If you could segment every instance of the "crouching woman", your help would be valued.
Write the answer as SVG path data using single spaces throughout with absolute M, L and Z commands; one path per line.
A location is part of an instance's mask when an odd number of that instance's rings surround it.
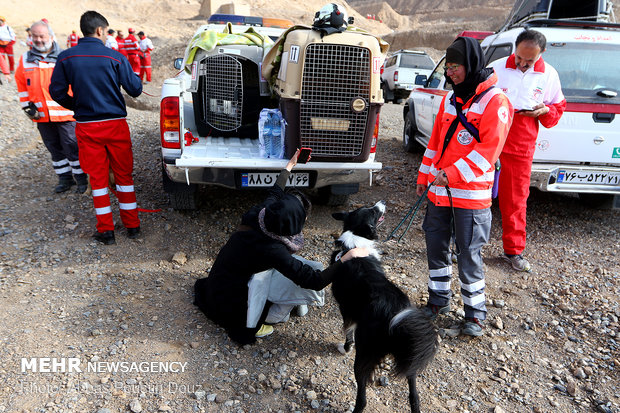
M 364 247 L 351 250 L 338 261 L 322 271 L 320 263 L 309 262 L 293 255 L 303 247 L 303 236 L 302 231 L 311 203 L 300 193 L 288 193 L 284 191 L 286 181 L 297 162 L 299 149 L 288 163 L 269 192 L 265 201 L 253 207 L 243 215 L 240 226 L 221 249 L 207 278 L 196 280 L 194 304 L 210 319 L 225 329 L 232 340 L 242 345 L 254 343 L 257 337 L 268 335 L 273 331 L 273 327 L 264 324 L 266 320 L 270 322 L 285 321 L 294 304 L 317 303 L 322 304 L 323 294 L 322 289 L 330 284 L 342 263 L 352 258 L 367 256 L 368 252 Z

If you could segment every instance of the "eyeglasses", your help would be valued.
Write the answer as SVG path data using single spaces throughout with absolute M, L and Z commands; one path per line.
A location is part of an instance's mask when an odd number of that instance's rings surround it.
M 446 71 L 447 73 L 448 70 L 455 71 L 462 65 L 459 64 L 454 64 L 456 65 L 447 66 L 443 66 L 444 71 Z

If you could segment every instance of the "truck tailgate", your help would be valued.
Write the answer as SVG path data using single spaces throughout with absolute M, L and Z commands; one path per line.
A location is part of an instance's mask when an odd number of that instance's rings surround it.
M 534 156 L 534 162 L 583 163 L 620 166 L 620 116 L 616 113 L 612 122 L 594 122 L 593 112 L 572 112 L 566 111 L 556 126 L 548 130 L 541 126 Z M 605 115 L 615 115 L 613 114 L 601 114 Z
M 181 157 L 174 163 L 178 167 L 190 167 L 231 168 L 237 169 L 244 168 L 272 170 L 279 170 L 286 166 L 288 159 L 266 159 L 259 156 L 258 140 L 254 139 L 228 138 L 217 137 L 201 138 L 200 142 L 184 147 Z M 380 170 L 383 165 L 379 162 L 370 159 L 365 162 L 311 162 L 307 164 L 297 164 L 295 170 L 325 170 L 338 169 L 361 170 Z

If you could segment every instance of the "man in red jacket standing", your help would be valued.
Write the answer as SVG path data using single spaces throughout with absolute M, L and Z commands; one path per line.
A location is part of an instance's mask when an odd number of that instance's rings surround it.
M 138 34 L 141 53 L 140 56 L 140 78 L 144 81 L 145 74 L 146 76 L 145 84 L 151 82 L 152 71 L 151 64 L 151 53 L 153 49 L 153 44 L 151 40 L 147 37 L 143 31 L 140 31 Z
M 557 71 L 541 58 L 546 48 L 546 37 L 538 31 L 525 29 L 517 38 L 515 53 L 506 58 L 495 61 L 492 65 L 498 76 L 498 86 L 506 93 L 515 110 L 514 120 L 502 152 L 500 156 L 501 168 L 498 191 L 499 205 L 502 219 L 504 258 L 517 271 L 531 271 L 531 264 L 522 256 L 526 243 L 526 214 L 531 174 L 531 168 L 540 124 L 547 128 L 555 127 L 565 110 L 566 104 Z
M 139 76 L 140 74 L 140 47 L 139 43 L 134 34 L 135 30 L 131 28 L 128 29 L 129 34 L 124 41 L 124 49 L 127 55 L 129 61 L 134 72 Z
M 124 56 L 127 57 L 127 53 L 125 50 L 125 37 L 122 31 L 118 29 L 116 39 L 118 47 L 118 51 Z
M 79 36 L 74 29 L 71 34 L 68 36 L 67 41 L 67 48 L 73 47 L 77 45 L 80 37 Z

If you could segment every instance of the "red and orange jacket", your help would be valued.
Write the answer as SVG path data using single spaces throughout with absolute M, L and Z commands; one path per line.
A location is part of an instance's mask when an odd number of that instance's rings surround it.
M 21 56 L 15 72 L 15 80 L 18 92 L 20 103 L 22 108 L 27 107 L 29 102 L 33 102 L 38 109 L 40 118 L 32 121 L 37 122 L 51 122 L 74 121 L 73 112 L 63 107 L 52 99 L 48 90 L 58 54 L 59 50 L 55 43 L 53 51 L 44 58 L 36 52 L 30 51 L 25 53 Z
M 126 57 L 127 55 L 127 53 L 125 49 L 125 38 L 123 37 L 117 36 L 116 39 L 118 46 L 118 51 Z
M 75 33 L 73 33 L 69 35 L 67 41 L 67 48 L 76 46 L 80 37 Z
M 489 88 L 497 83 L 497 77 L 494 72 L 488 79 L 478 85 L 475 94 L 477 95 L 489 89 L 479 101 L 473 102 L 474 98 L 463 104 L 463 112 L 469 122 L 479 130 L 480 143 L 459 122 L 442 156 L 444 141 L 451 124 L 456 118 L 456 108 L 449 102 L 453 92 L 448 93 L 444 98 L 436 118 L 431 137 L 423 158 L 416 182 L 427 186 L 434 181 L 439 170 L 446 171 L 454 207 L 468 209 L 481 209 L 490 207 L 494 174 L 494 165 L 499 156 L 509 132 L 513 117 L 513 108 L 508 99 L 498 87 Z M 429 200 L 438 206 L 449 206 L 450 204 L 446 188 L 432 185 L 428 193 Z
M 136 55 L 140 53 L 140 48 L 139 43 L 135 36 L 133 34 L 129 34 L 124 40 L 124 48 L 125 52 L 129 55 Z

